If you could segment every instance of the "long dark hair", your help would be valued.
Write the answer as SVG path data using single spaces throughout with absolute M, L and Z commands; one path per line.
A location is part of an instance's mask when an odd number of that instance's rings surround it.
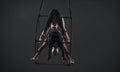
M 52 21 L 54 14 L 57 18 L 56 17 L 57 21 L 57 22 L 61 29 L 63 35 L 65 31 L 64 32 L 63 26 L 62 17 L 58 10 L 56 9 L 52 9 L 49 15 L 48 14 L 48 18 L 45 28 L 44 33 L 46 33 L 47 29 L 50 25 Z
M 58 10 L 56 9 L 52 9 L 52 10 L 49 15 L 48 19 L 50 19 L 50 22 L 53 18 L 53 16 L 56 16 L 57 18 L 57 23 L 61 18 L 61 16 Z

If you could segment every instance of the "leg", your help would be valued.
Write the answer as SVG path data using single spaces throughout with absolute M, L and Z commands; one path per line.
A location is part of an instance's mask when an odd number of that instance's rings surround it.
M 56 43 L 54 43 L 52 50 L 52 54 L 56 56 L 59 52 L 58 45 L 57 41 Z
M 71 55 L 70 54 L 70 53 L 65 43 L 63 44 L 64 46 L 64 48 L 66 56 L 69 60 L 69 63 L 72 64 L 74 63 L 74 61 Z
M 49 48 L 48 56 L 48 60 L 52 59 L 51 58 L 52 49 L 54 42 L 52 41 L 50 41 Z
M 35 61 L 33 60 L 38 60 L 38 57 L 42 50 L 46 47 L 47 47 L 48 43 L 49 42 L 43 42 L 41 46 L 37 51 L 33 57 L 32 60 Z
M 58 45 L 62 52 L 63 61 L 64 60 L 66 60 L 64 52 L 64 47 L 62 42 L 58 42 Z

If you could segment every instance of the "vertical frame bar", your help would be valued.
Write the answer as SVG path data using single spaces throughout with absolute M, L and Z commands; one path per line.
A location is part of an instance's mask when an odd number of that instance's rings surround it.
M 36 40 L 37 36 L 37 27 L 39 22 L 40 14 L 43 4 L 44 0 L 42 0 L 40 5 L 39 12 L 37 18 L 37 20 L 35 26 L 35 43 L 34 44 L 35 48 L 35 52 L 33 53 L 36 53 L 37 47 L 37 43 L 36 45 L 37 40 L 36 42 L 37 38 Z

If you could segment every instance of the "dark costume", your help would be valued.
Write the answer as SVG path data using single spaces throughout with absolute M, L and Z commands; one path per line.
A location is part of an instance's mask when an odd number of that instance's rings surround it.
M 62 56 L 64 59 L 64 50 L 63 46 L 64 48 L 63 44 L 62 40 L 63 42 L 63 38 L 61 34 L 58 30 L 55 30 L 53 33 L 52 30 L 49 34 L 49 48 L 48 59 L 52 58 L 51 57 L 51 51 L 53 47 L 55 48 L 59 48 L 62 52 Z

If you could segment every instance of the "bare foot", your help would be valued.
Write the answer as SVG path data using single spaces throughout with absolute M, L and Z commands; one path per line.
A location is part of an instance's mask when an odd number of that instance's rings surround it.
M 31 59 L 35 64 L 39 64 L 37 62 L 38 58 L 39 57 L 32 57 Z
M 74 59 L 72 59 L 71 61 L 70 59 L 70 64 L 74 64 Z

